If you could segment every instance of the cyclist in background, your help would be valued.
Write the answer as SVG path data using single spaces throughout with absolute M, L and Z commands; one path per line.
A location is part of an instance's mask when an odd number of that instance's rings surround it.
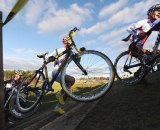
M 139 21 L 136 23 L 130 26 L 127 30 L 130 34 L 134 35 L 135 37 L 142 38 L 142 40 L 138 41 L 136 45 L 136 46 L 138 50 L 138 52 L 142 53 L 142 54 L 147 52 L 149 50 L 144 50 L 143 47 L 144 44 L 150 35 L 151 34 L 151 30 L 148 34 L 147 32 L 153 27 L 154 27 L 153 31 L 157 31 L 159 32 L 158 35 L 157 39 L 153 48 L 153 50 L 157 50 L 160 43 L 160 4 L 156 4 L 149 8 L 148 12 L 147 10 L 148 19 L 146 19 Z
M 14 77 L 8 80 L 6 80 L 4 81 L 4 85 L 5 89 L 4 87 L 5 93 L 5 102 L 6 102 L 10 95 L 12 91 L 12 87 L 13 88 L 19 84 L 21 83 L 22 73 L 19 69 L 18 71 L 15 71 L 15 73 Z M 10 124 L 14 124 L 12 120 L 8 117 L 10 117 L 10 114 L 8 106 L 7 105 L 5 109 L 6 117 L 6 122 L 8 122 Z
M 59 102 L 56 106 L 55 105 L 54 111 L 61 114 L 63 114 L 66 112 L 61 108 L 62 107 L 60 106 L 65 104 L 65 100 L 67 99 L 67 94 L 62 90 L 60 91 L 56 94 L 56 97 Z M 64 47 L 65 48 L 60 48 L 55 50 L 51 53 L 48 55 L 48 59 L 54 57 L 59 54 L 66 50 L 69 46 L 70 49 L 71 42 L 68 39 L 68 37 L 64 37 L 62 43 L 63 41 Z M 64 59 L 65 57 L 65 55 L 61 55 L 63 56 L 59 57 L 59 59 L 56 59 L 54 62 L 54 69 L 52 73 L 52 78 L 54 77 L 60 65 Z M 69 89 L 75 82 L 75 78 L 71 76 L 67 75 L 65 77 L 66 83 Z M 60 77 L 61 73 L 57 76 L 56 81 L 60 83 Z
M 12 88 L 16 86 L 21 83 L 22 73 L 19 69 L 18 71 L 15 71 L 15 73 L 14 78 L 7 80 L 4 81 L 5 87 L 5 102 L 9 96 L 9 94 Z

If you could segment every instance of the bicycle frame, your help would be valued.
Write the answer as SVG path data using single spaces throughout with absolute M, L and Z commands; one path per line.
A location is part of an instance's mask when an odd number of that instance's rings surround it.
M 133 68 L 139 66 L 143 65 L 141 64 L 143 63 L 139 63 L 134 65 L 130 65 L 132 59 L 132 53 L 131 55 L 132 51 L 131 49 L 129 53 L 129 54 L 125 62 L 124 67 L 124 71 L 127 71 L 128 73 L 128 69 Z M 159 56 L 160 58 L 160 54 L 157 55 L 153 58 L 150 60 L 144 63 L 145 67 L 147 65 L 148 66 L 153 65 L 151 64 L 155 63 L 156 60 Z M 129 65 L 126 65 L 127 62 L 130 56 L 131 56 L 131 58 L 129 64 Z
M 77 55 L 78 57 L 77 53 L 75 53 L 73 52 L 71 47 L 69 46 L 67 46 L 66 50 L 56 56 L 55 59 L 57 59 L 63 55 L 65 55 L 65 59 L 63 60 L 56 73 L 54 77 L 53 76 L 50 82 L 49 79 L 47 66 L 48 62 L 47 64 L 45 60 L 45 56 L 43 57 L 44 63 L 37 71 L 36 69 L 36 74 L 39 73 L 43 73 L 44 70 L 45 80 L 44 84 L 43 82 L 42 88 L 28 88 L 26 89 L 37 90 L 46 89 L 46 87 L 44 86 L 49 85 L 49 88 L 51 88 L 51 87 L 56 80 L 57 77 L 61 72 L 64 66 L 69 58 L 73 58 L 72 59 L 77 66 L 81 69 L 85 76 L 86 74 L 87 76 L 87 72 L 86 71 L 81 65 L 77 59 Z M 75 45 L 74 46 L 75 48 L 78 53 L 81 51 L 78 51 L 78 47 L 77 49 Z M 33 80 L 36 76 L 36 75 L 33 78 Z M 40 77 L 39 75 L 38 80 Z M 48 90 L 51 91 L 53 90 Z
M 87 73 L 85 69 L 81 66 L 77 59 L 77 53 L 73 53 L 72 49 L 73 48 L 67 47 L 67 49 L 61 53 L 56 56 L 55 58 L 57 59 L 61 56 L 66 54 L 65 58 L 62 62 L 57 71 L 55 75 L 50 82 L 47 82 L 51 84 L 49 85 L 52 86 L 56 79 L 58 75 L 59 75 L 63 68 L 69 58 L 73 58 L 72 59 L 75 63 L 82 71 L 86 76 L 87 74 Z M 48 72 L 47 67 L 45 62 L 41 69 L 43 70 L 44 67 L 45 72 L 46 80 L 49 81 L 48 76 Z
M 36 73 L 35 75 L 31 80 L 26 86 L 27 88 L 25 89 L 30 90 L 45 90 L 49 91 L 53 91 L 52 87 L 51 87 L 56 80 L 57 77 L 61 72 L 64 66 L 67 62 L 68 59 L 71 58 L 72 58 L 72 59 L 75 63 L 82 71 L 85 74 L 83 75 L 87 75 L 87 72 L 86 71 L 81 65 L 77 59 L 77 55 L 78 52 L 79 53 L 86 50 L 84 49 L 86 48 L 81 48 L 79 49 L 77 48 L 75 43 L 73 39 L 74 33 L 79 29 L 76 28 L 72 29 L 69 33 L 69 39 L 67 40 L 71 40 L 71 45 L 67 45 L 66 50 L 54 57 L 56 59 L 57 59 L 63 55 L 65 55 L 65 59 L 63 60 L 56 73 L 54 77 L 53 76 L 50 82 L 49 79 L 47 65 L 49 62 L 47 63 L 46 59 L 45 58 L 45 54 L 48 54 L 46 53 L 39 58 L 43 58 L 44 62 L 42 66 L 43 67 L 40 67 L 37 71 L 36 69 Z M 39 73 L 43 73 L 45 77 L 44 82 L 42 86 L 42 88 L 34 87 L 35 88 L 31 87 L 27 87 L 32 81 L 36 76 Z M 75 54 L 72 50 L 74 48 L 72 48 L 73 46 L 76 51 L 77 53 L 76 52 Z M 41 76 L 39 76 L 37 81 L 35 85 L 36 85 L 40 77 Z M 47 84 L 49 87 L 49 89 L 47 90 Z
M 160 54 L 157 55 L 149 61 L 145 63 L 147 64 L 144 65 L 153 65 L 151 64 L 155 63 L 156 60 L 159 56 L 160 58 Z

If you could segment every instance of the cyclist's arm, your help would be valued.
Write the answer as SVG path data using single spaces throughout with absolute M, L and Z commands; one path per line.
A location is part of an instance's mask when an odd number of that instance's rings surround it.
M 154 24 L 155 26 L 153 30 L 156 31 L 160 31 L 160 18 L 158 18 L 155 22 L 154 20 Z
M 65 48 L 60 48 L 56 50 L 55 50 L 51 53 L 47 55 L 47 59 L 48 58 L 52 56 L 54 56 L 54 57 L 63 52 L 64 50 L 65 52 Z
M 4 83 L 5 86 L 4 87 L 8 89 L 12 88 L 13 86 L 13 79 L 8 79 L 10 80 L 5 80 Z
M 145 32 L 146 32 L 151 28 L 148 23 L 148 20 L 146 19 L 139 21 L 138 22 L 134 24 L 129 27 L 128 27 L 127 31 L 131 34 L 135 36 L 137 36 L 141 31 L 140 30 L 144 31 Z M 144 28 L 145 25 L 145 30 Z
M 10 80 L 6 80 L 5 79 L 4 84 L 11 83 L 12 79 L 8 79 Z
M 47 61 L 52 62 L 50 61 L 55 61 L 55 64 L 60 62 L 62 58 L 63 60 L 64 56 L 63 54 L 60 58 L 59 58 L 55 60 L 55 58 L 56 56 L 60 54 L 66 50 L 65 48 L 61 48 L 54 50 L 54 51 L 46 56 Z M 54 60 L 52 60 L 53 58 Z

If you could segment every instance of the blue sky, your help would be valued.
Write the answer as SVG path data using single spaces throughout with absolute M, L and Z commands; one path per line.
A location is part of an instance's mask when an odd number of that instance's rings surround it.
M 16 15 L 14 19 L 7 24 L 3 29 L 3 47 L 4 65 L 4 69 L 24 69 L 28 70 L 37 68 L 41 65 L 41 61 L 35 56 L 47 51 L 51 53 L 54 49 L 63 47 L 61 42 L 63 37 L 66 36 L 69 30 L 76 26 L 81 29 L 80 30 L 75 37 L 75 41 L 79 47 L 85 46 L 88 49 L 92 49 L 101 51 L 105 53 L 113 62 L 118 54 L 123 51 L 127 49 L 128 45 L 127 43 L 121 42 L 121 39 L 128 35 L 126 28 L 132 24 L 140 20 L 147 18 L 146 12 L 148 8 L 154 4 L 159 3 L 159 0 L 30 0 L 21 11 Z M 2 10 L 4 14 L 3 19 L 5 19 L 7 15 L 10 11 L 17 0 L 0 0 L 0 10 Z M 148 40 L 144 48 L 149 48 L 151 49 L 153 45 L 156 38 L 156 33 L 154 32 Z

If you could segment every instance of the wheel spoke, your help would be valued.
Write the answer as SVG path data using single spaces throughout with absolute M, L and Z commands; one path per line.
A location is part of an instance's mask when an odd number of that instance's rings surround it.
M 103 54 L 99 52 L 95 51 L 86 51 L 80 54 L 80 63 L 85 70 L 87 71 L 87 75 L 84 75 L 80 69 L 76 65 L 72 59 L 70 59 L 63 69 L 61 79 L 63 88 L 69 96 L 79 101 L 89 101 L 98 99 L 100 97 L 106 93 L 112 85 L 114 79 L 113 66 L 109 59 Z M 64 77 L 66 76 L 64 75 L 69 75 L 73 77 L 75 79 L 75 83 L 69 89 L 68 87 Z

